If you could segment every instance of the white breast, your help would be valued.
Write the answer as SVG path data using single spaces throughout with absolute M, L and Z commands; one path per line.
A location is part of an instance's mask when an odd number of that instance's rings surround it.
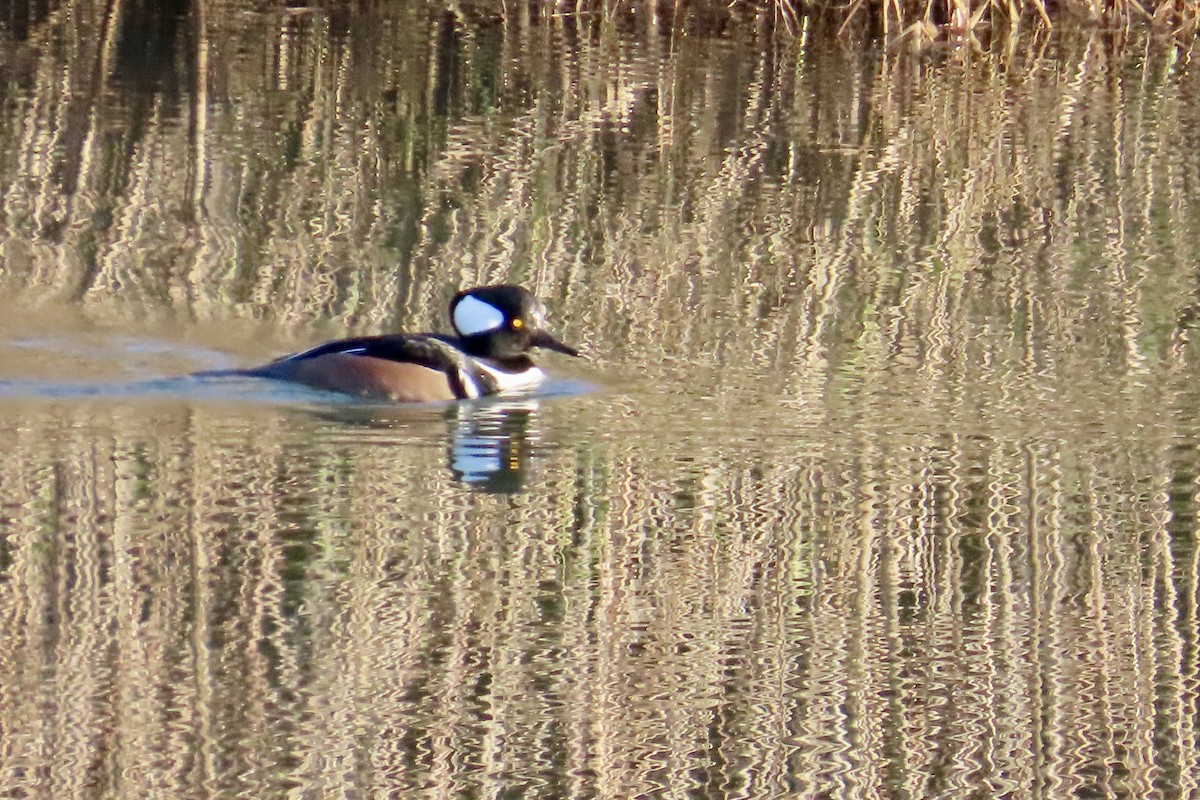
M 545 380 L 545 374 L 540 368 L 535 367 L 516 373 L 506 372 L 492 368 L 481 361 L 477 361 L 477 366 L 495 380 L 500 392 L 504 393 L 529 391 L 540 385 Z

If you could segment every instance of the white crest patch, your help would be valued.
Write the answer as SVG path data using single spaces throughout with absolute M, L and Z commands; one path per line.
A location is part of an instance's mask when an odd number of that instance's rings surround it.
M 453 315 L 453 325 L 460 335 L 469 336 L 490 332 L 500 329 L 505 321 L 504 314 L 493 306 L 472 296 L 467 295 L 456 304 Z

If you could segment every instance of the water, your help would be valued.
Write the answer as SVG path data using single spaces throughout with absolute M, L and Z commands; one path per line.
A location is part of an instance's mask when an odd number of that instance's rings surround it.
M 0 796 L 24 797 L 1198 797 L 1198 370 L 1197 85 L 1192 49 L 1163 40 L 1076 32 L 993 44 L 993 56 L 942 47 L 919 53 L 838 42 L 815 25 L 793 41 L 747 23 L 716 30 L 636 13 L 605 21 L 520 11 L 501 24 L 484 4 L 274 9 L 231 0 L 206 4 L 0 3 Z M 249 365 L 333 337 L 394 329 L 445 330 L 445 302 L 462 285 L 520 281 L 548 302 L 555 329 L 586 358 L 542 357 L 553 379 L 537 396 L 444 407 L 392 408 L 261 381 L 190 379 L 191 371 Z

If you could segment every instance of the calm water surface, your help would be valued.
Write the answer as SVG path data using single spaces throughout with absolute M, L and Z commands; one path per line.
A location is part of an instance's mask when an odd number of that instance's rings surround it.
M 41 798 L 324 797 L 733 798 L 1200 797 L 1200 616 L 1197 611 L 1200 400 L 1200 76 L 1194 51 L 1162 41 L 1067 33 L 968 51 L 891 52 L 838 41 L 816 27 L 791 40 L 748 21 L 718 31 L 634 14 L 608 21 L 491 15 L 489 4 L 372 4 L 288 9 L 233 0 L 163 3 L 0 2 L 0 796 Z M 543 358 L 554 379 L 538 396 L 442 408 L 380 407 L 275 384 L 186 378 L 194 370 L 251 364 L 335 336 L 399 329 L 445 329 L 445 302 L 462 285 L 519 281 L 547 300 L 557 328 L 587 359 Z

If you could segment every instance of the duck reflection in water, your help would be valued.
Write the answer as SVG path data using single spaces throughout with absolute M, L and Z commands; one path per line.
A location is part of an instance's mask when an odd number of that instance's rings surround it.
M 484 403 L 476 405 L 460 404 L 455 410 L 448 450 L 449 468 L 456 478 L 469 485 L 489 492 L 511 493 L 523 490 L 533 444 L 538 437 L 534 422 L 538 404 L 534 399 Z
M 391 441 L 393 432 L 403 431 L 406 441 L 413 436 L 427 440 L 443 437 L 442 424 L 447 426 L 446 460 L 448 468 L 455 479 L 482 491 L 497 493 L 515 493 L 524 490 L 533 448 L 541 437 L 536 425 L 538 400 L 527 397 L 515 398 L 491 398 L 480 401 L 453 404 L 445 409 L 345 405 L 335 406 L 316 412 L 317 416 L 341 428 L 349 427 L 382 432 Z

